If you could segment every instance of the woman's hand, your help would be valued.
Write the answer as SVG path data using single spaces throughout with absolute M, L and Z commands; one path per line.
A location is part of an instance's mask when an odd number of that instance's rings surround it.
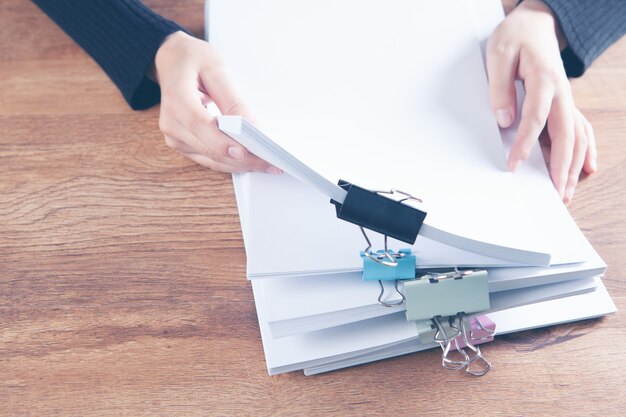
M 513 123 L 516 113 L 516 98 L 514 82 L 517 78 L 523 81 L 526 93 L 521 113 L 519 128 L 508 161 L 509 168 L 514 172 L 520 162 L 524 161 L 546 125 L 551 141 L 550 174 L 558 193 L 566 203 L 572 200 L 581 171 L 591 174 L 597 170 L 595 138 L 591 125 L 576 107 L 572 96 L 571 87 L 566 75 L 560 55 L 560 48 L 564 43 L 559 31 L 557 21 L 549 8 L 541 0 L 525 0 L 497 27 L 489 41 L 487 49 L 487 66 L 491 103 L 500 127 L 508 127 Z
M 161 88 L 161 102 L 159 126 L 164 135 L 166 144 L 197 163 L 215 170 L 225 172 L 236 172 L 257 171 L 279 174 L 281 171 L 247 151 L 244 147 L 220 131 L 214 118 L 204 106 L 213 101 L 224 115 L 240 115 L 253 120 L 247 107 L 236 93 L 219 55 L 209 43 L 192 37 L 183 32 L 175 32 L 167 38 L 157 52 L 155 59 L 154 75 Z

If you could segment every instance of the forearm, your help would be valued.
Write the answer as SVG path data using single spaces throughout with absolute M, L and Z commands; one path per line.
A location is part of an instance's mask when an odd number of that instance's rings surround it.
M 184 29 L 175 23 L 161 17 L 136 0 L 32 0 L 67 33 L 98 63 L 117 86 L 132 109 L 143 109 L 158 103 L 160 96 L 159 86 L 146 76 L 153 63 L 155 55 L 162 42 L 169 34 Z

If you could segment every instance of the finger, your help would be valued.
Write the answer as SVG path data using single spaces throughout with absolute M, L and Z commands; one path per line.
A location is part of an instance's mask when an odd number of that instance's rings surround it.
M 203 166 L 211 169 L 216 171 L 228 173 L 235 173 L 250 172 L 250 170 L 237 166 L 227 164 L 215 161 L 209 158 L 204 155 L 193 153 L 183 153 L 183 155 L 195 162 Z M 272 166 L 270 166 L 265 172 L 269 174 L 277 175 L 282 174 L 282 171 Z
M 164 135 L 182 141 L 195 153 L 203 155 L 214 161 L 230 164 L 245 160 L 246 152 L 245 148 L 219 130 L 214 118 L 205 106 L 212 100 L 204 89 L 186 80 L 179 88 L 174 95 L 163 101 L 161 107 L 161 116 L 159 122 L 159 126 Z
M 249 152 L 240 144 L 220 131 L 217 127 L 216 121 L 204 108 L 200 107 L 200 111 L 188 123 L 191 127 L 191 131 L 178 122 L 173 127 L 176 140 L 185 144 L 184 153 L 201 155 L 218 164 L 231 167 L 226 172 L 238 172 L 253 171 L 277 173 L 281 171 Z M 172 133 L 166 136 L 173 137 Z M 198 139 L 201 134 L 202 139 Z
M 595 135 L 594 130 L 591 124 L 582 113 L 578 110 L 588 141 L 587 150 L 583 167 L 583 169 L 589 176 L 597 171 L 597 152 Z
M 247 149 L 231 138 L 220 131 L 217 126 L 216 119 L 198 102 L 182 96 L 179 100 L 179 107 L 187 111 L 178 113 L 179 122 L 169 129 L 177 131 L 175 135 L 169 134 L 186 143 L 194 151 L 192 152 L 202 155 L 216 162 L 237 167 L 240 171 L 266 171 L 271 165 L 251 153 Z
M 576 185 L 578 184 L 580 173 L 583 167 L 588 147 L 588 138 L 581 118 L 577 113 L 574 117 L 574 126 L 575 138 L 571 164 L 568 175 L 567 183 L 565 188 L 564 201 L 566 204 L 572 201 L 574 194 Z
M 198 90 L 198 94 L 200 98 L 202 104 L 205 108 L 210 104 L 213 102 L 209 95 L 205 92 L 200 90 Z
M 223 66 L 215 66 L 210 69 L 205 71 L 200 74 L 202 83 L 207 93 L 215 103 L 220 110 L 225 115 L 240 115 L 253 122 L 252 115 L 248 107 L 237 93 L 233 83 L 230 78 L 229 74 L 225 71 Z
M 550 172 L 552 180 L 561 198 L 565 198 L 565 192 L 570 170 L 572 167 L 575 142 L 575 131 L 574 108 L 571 94 L 567 88 L 563 88 L 554 98 L 552 108 L 548 120 L 548 131 L 551 141 Z
M 186 145 L 186 149 L 181 149 L 181 151 L 203 154 L 210 153 L 209 144 L 199 140 L 198 138 L 191 130 L 197 130 L 202 129 L 202 124 L 211 124 L 212 118 L 208 111 L 204 108 L 201 97 L 196 94 L 192 94 L 191 97 L 184 93 L 180 93 L 170 97 L 166 100 L 162 100 L 160 112 L 159 125 L 159 129 L 164 135 L 167 145 L 177 150 L 178 143 L 173 141 L 173 139 Z M 182 91 L 195 90 L 191 87 L 181 89 Z
M 235 166 L 215 161 L 211 159 L 204 155 L 193 153 L 184 153 L 183 155 L 200 165 L 211 169 L 216 171 L 228 173 L 243 172 L 243 170 Z
M 166 145 L 172 149 L 182 153 L 193 153 L 196 151 L 195 150 L 187 145 L 183 142 L 167 135 L 164 136 L 164 137 Z
M 522 113 L 520 123 L 517 134 L 508 159 L 508 163 L 510 171 L 515 171 L 520 162 L 527 159 L 533 146 L 537 140 L 546 123 L 547 118 L 549 114 L 554 93 L 553 85 L 545 77 L 529 77 L 524 83 L 526 91 L 526 96 L 522 108 Z
M 496 34 L 490 38 L 487 50 L 486 64 L 489 83 L 489 91 L 491 104 L 499 126 L 503 128 L 509 127 L 513 123 L 516 112 L 516 98 L 515 81 L 518 62 L 519 51 L 506 44 L 499 41 Z

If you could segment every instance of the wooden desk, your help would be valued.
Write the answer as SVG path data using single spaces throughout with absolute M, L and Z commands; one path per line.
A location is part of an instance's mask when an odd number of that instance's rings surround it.
M 601 319 L 504 336 L 485 348 L 496 368 L 486 377 L 475 379 L 440 368 L 436 350 L 308 378 L 299 373 L 271 377 L 267 375 L 251 290 L 245 278 L 245 257 L 230 176 L 199 167 L 165 147 L 157 126 L 158 108 L 133 113 L 101 70 L 71 40 L 28 1 L 5 0 L 0 3 L 0 416 L 230 415 L 234 416 L 375 415 L 476 415 L 480 416 L 621 415 L 626 408 L 625 387 L 626 319 L 623 313 Z M 626 309 L 626 286 L 622 278 L 626 270 L 626 199 L 624 188 L 626 173 L 626 38 L 603 55 L 583 79 L 573 81 L 576 101 L 595 126 L 599 149 L 600 173 L 580 184 L 571 212 L 609 266 L 605 282 L 619 308 Z M 202 0 L 148 1 L 148 5 L 202 34 Z

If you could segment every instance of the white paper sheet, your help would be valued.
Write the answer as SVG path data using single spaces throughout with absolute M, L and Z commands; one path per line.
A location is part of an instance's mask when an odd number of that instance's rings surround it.
M 393 187 L 413 193 L 425 200 L 430 225 L 488 244 L 470 249 L 500 260 L 500 266 L 513 264 L 512 258 L 493 245 L 553 254 L 558 263 L 586 260 L 577 248 L 583 238 L 576 227 L 555 227 L 550 218 L 567 215 L 545 173 L 542 159 L 526 164 L 526 171 L 539 173 L 539 181 L 526 181 L 529 176 L 508 173 L 504 167 L 505 153 L 488 101 L 486 78 L 477 39 L 463 0 L 450 3 L 393 1 L 383 7 L 354 0 L 336 4 L 323 1 L 294 2 L 275 0 L 262 3 L 242 0 L 211 1 L 210 41 L 223 53 L 244 96 L 256 113 L 262 129 L 281 145 L 330 179 L 345 178 L 367 188 L 382 189 Z M 249 276 L 353 270 L 359 258 L 344 256 L 343 251 L 358 252 L 363 239 L 351 224 L 340 225 L 326 199 L 310 204 L 320 195 L 298 183 L 303 192 L 295 193 L 292 181 L 260 174 L 250 174 L 246 200 L 250 207 L 247 241 Z M 479 257 L 455 262 L 451 256 L 441 262 L 463 265 L 493 264 Z M 265 236 L 273 236 L 272 246 L 263 241 Z M 310 254 L 327 253 L 320 260 Z M 426 251 L 428 261 L 438 259 Z

